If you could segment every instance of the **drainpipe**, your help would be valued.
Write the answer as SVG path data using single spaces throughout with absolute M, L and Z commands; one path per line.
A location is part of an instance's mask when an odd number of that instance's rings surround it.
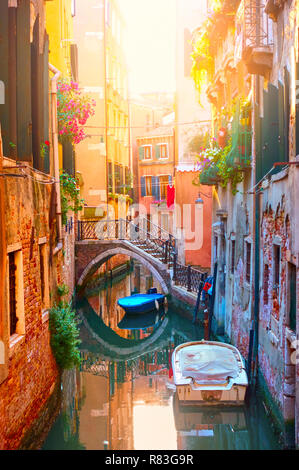
M 0 342 L 4 340 L 4 321 L 5 317 L 4 306 L 4 291 L 5 279 L 6 257 L 6 242 L 5 209 L 5 205 L 4 200 L 5 196 L 4 189 L 4 178 L 0 178 L 0 294 Z M 2 142 L 1 125 L 0 123 L 0 173 L 2 172 L 3 164 Z M 0 353 L 1 355 L 2 348 L 1 350 L 2 345 L 0 344 Z M 0 366 L 2 361 L 0 356 Z
M 259 327 L 259 302 L 260 298 L 259 294 L 260 274 L 260 196 L 256 193 L 256 186 L 253 191 L 253 213 L 254 219 L 253 226 L 254 234 L 253 239 L 254 251 L 253 255 L 254 259 L 253 304 L 253 326 L 252 328 L 254 332 L 253 336 L 252 353 L 253 367 L 251 370 L 254 374 L 251 378 L 254 386 L 257 380 L 258 364 Z M 259 76 L 255 76 L 254 82 L 255 90 L 253 99 L 254 107 L 254 150 L 253 181 L 255 186 L 261 173 L 260 172 L 261 157 L 260 152 L 260 130 L 258 130 L 259 122 L 260 105 L 259 103 L 260 87 Z
M 53 151 L 54 169 L 55 184 L 57 199 L 56 208 L 58 231 L 58 244 L 54 250 L 55 255 L 62 247 L 62 229 L 61 206 L 60 181 L 59 166 L 59 158 L 58 135 L 57 106 L 57 81 L 61 74 L 61 72 L 49 63 L 49 69 L 54 75 L 51 80 L 51 106 L 52 128 Z

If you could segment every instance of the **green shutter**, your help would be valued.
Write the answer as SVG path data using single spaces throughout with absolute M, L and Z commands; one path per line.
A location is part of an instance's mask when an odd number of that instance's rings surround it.
M 44 123 L 43 138 L 44 142 L 50 140 L 49 137 L 49 64 L 49 38 L 47 34 L 45 41 L 44 51 L 43 56 L 43 115 L 43 125 Z M 50 169 L 49 151 L 47 151 L 45 155 L 43 164 L 43 168 L 46 173 L 49 173 Z M 72 174 L 74 175 L 75 171 L 74 166 L 74 161 L 72 162 Z M 73 161 L 74 157 L 73 155 Z
M 10 152 L 10 148 L 9 144 L 10 140 L 9 113 L 9 82 L 8 59 L 9 54 L 8 35 L 8 6 L 7 2 L 0 2 L 0 29 L 1 33 L 0 48 L 0 80 L 3 82 L 5 90 L 5 103 L 0 105 L 0 117 L 1 129 L 3 141 L 3 152 L 5 156 L 9 156 Z
M 290 75 L 286 67 L 285 66 L 284 73 L 284 120 L 285 126 L 284 131 L 285 143 L 284 145 L 285 149 L 284 156 L 284 160 L 282 161 L 289 161 L 289 134 L 290 112 Z
M 156 145 L 155 149 L 155 153 L 156 159 L 160 159 L 161 157 L 161 147 L 160 145 Z
M 144 147 L 139 147 L 139 160 L 144 160 Z
M 31 127 L 32 123 L 31 98 L 31 55 L 30 32 L 30 0 L 23 0 L 19 5 L 17 9 L 17 129 L 18 151 L 18 159 L 20 160 L 32 162 L 32 136 Z
M 278 88 L 270 84 L 268 85 L 268 91 L 264 91 L 264 115 L 262 119 L 262 177 L 269 171 L 270 171 L 274 163 L 280 161 L 279 132 L 279 95 Z
M 73 176 L 74 176 L 75 171 L 74 170 L 74 159 L 73 146 L 71 142 L 67 141 L 63 143 L 63 169 L 69 174 Z
M 140 179 L 141 191 L 141 197 L 145 197 L 146 195 L 146 182 L 145 177 L 141 177 Z
M 296 104 L 297 102 L 296 107 L 296 155 L 299 155 L 299 100 L 298 102 L 299 96 L 299 90 L 297 87 L 296 90 Z M 299 80 L 299 63 L 296 63 L 296 80 Z

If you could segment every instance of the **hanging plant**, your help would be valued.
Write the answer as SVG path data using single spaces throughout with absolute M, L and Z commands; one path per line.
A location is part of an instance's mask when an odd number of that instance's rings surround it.
M 67 221 L 67 214 L 69 210 L 74 211 L 72 212 L 77 213 L 83 209 L 84 205 L 84 200 L 80 198 L 80 191 L 77 180 L 66 172 L 63 172 L 60 176 L 61 197 L 61 201 L 62 221 L 63 225 L 66 225 Z
M 233 195 L 237 193 L 237 185 L 243 181 L 244 175 L 242 167 L 234 161 L 234 157 L 231 155 L 232 151 L 232 143 L 230 139 L 228 145 L 223 148 L 219 147 L 214 139 L 211 143 L 210 147 L 203 149 L 197 157 L 197 168 L 199 172 L 199 178 L 193 182 L 196 186 L 201 184 L 201 175 L 208 174 L 212 174 L 213 178 L 217 178 L 217 179 L 222 187 L 226 188 L 230 181 Z
M 59 132 L 59 140 L 61 144 L 65 141 L 69 141 L 74 144 L 78 144 L 86 137 L 84 129 L 84 126 L 89 118 L 95 114 L 95 110 L 96 102 L 87 96 L 82 94 L 77 83 L 73 82 L 73 81 L 69 83 L 63 79 L 58 82 L 57 93 L 57 112 Z

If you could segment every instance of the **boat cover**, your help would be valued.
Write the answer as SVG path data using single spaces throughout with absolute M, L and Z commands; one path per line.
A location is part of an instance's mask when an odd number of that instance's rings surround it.
M 131 296 L 120 299 L 119 298 L 118 304 L 123 307 L 136 307 L 144 305 L 155 301 L 156 300 L 158 301 L 163 299 L 165 296 L 161 294 L 137 294 Z
M 239 366 L 233 351 L 225 347 L 214 345 L 195 345 L 183 348 L 179 352 L 179 359 L 181 372 L 183 377 L 191 377 L 198 383 L 202 383 L 217 384 L 226 382 L 228 377 L 235 378 L 239 375 Z

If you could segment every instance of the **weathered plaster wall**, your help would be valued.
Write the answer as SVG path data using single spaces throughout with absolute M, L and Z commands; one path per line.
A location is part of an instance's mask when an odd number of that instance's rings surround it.
M 217 322 L 216 329 L 220 334 L 225 334 L 240 351 L 246 359 L 248 355 L 249 337 L 252 314 L 252 306 L 253 272 L 251 267 L 251 278 L 249 283 L 246 279 L 246 264 L 245 241 L 252 242 L 252 229 L 253 225 L 252 216 L 252 195 L 247 194 L 251 184 L 250 174 L 245 174 L 244 181 L 238 185 L 238 194 L 233 195 L 230 186 L 222 189 L 219 185 L 217 190 L 221 206 L 214 197 L 213 212 L 212 266 L 218 261 L 218 273 L 214 313 Z M 232 240 L 235 244 L 234 267 L 232 265 Z M 227 215 L 223 217 L 217 216 L 217 211 L 225 211 Z M 253 245 L 251 245 L 251 265 L 253 260 Z M 216 256 L 215 237 L 217 237 L 217 258 Z
M 289 263 L 296 267 L 297 273 L 297 300 L 298 296 L 298 234 L 296 228 L 296 205 L 292 188 L 296 188 L 297 170 L 293 169 L 285 170 L 273 176 L 268 186 L 263 192 L 261 212 L 261 249 L 263 253 L 260 269 L 261 273 L 260 288 L 260 305 L 259 356 L 260 368 L 270 392 L 276 403 L 285 421 L 294 421 L 296 413 L 296 379 L 296 366 L 293 355 L 296 332 L 291 332 L 289 315 L 290 303 L 290 280 Z M 280 258 L 279 289 L 275 285 L 275 274 L 274 245 L 280 246 L 281 254 Z M 269 267 L 267 276 L 265 274 L 265 264 Z M 297 306 L 297 326 L 298 324 L 298 304 Z

